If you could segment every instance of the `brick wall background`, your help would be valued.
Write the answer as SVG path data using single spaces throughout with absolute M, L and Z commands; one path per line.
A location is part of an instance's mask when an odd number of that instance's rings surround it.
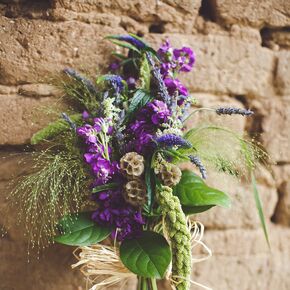
M 107 66 L 113 46 L 102 38 L 106 35 L 129 32 L 140 33 L 156 47 L 169 36 L 174 46 L 188 45 L 192 47 L 198 56 L 194 72 L 184 76 L 184 81 L 194 95 L 205 105 L 230 104 L 253 109 L 256 113 L 253 118 L 247 120 L 239 117 L 225 119 L 228 125 L 240 131 L 246 130 L 252 135 L 256 135 L 277 164 L 269 168 L 261 167 L 258 176 L 258 186 L 263 200 L 272 247 L 269 252 L 260 227 L 249 185 L 243 185 L 222 176 L 211 176 L 209 183 L 219 186 L 232 193 L 233 205 L 231 210 L 215 209 L 196 218 L 206 225 L 205 241 L 214 253 L 212 259 L 193 266 L 193 279 L 217 290 L 290 290 L 290 149 L 290 2 L 285 0 L 248 1 L 244 0 L 149 0 L 145 1 L 135 0 L 0 0 L 0 195 L 0 224 L 8 228 L 8 234 L 0 239 L 0 290 L 85 290 L 85 282 L 77 270 L 72 271 L 69 266 L 74 260 L 69 247 L 55 245 L 41 252 L 37 260 L 37 253 L 30 253 L 28 264 L 27 245 L 20 229 L 14 226 L 16 212 L 10 212 L 6 223 L 7 216 L 1 209 L 5 208 L 7 192 L 5 188 L 12 176 L 19 176 L 25 172 L 25 168 L 18 164 L 19 157 L 16 153 L 22 152 L 33 133 L 48 122 L 47 116 L 33 117 L 36 108 L 55 104 L 55 89 L 48 84 L 51 77 L 67 66 L 93 74 Z

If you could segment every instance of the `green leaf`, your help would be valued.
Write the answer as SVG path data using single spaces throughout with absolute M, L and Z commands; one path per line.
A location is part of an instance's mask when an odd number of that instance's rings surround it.
M 137 275 L 148 278 L 156 278 L 160 279 L 163 278 L 169 265 L 171 261 L 171 253 L 169 244 L 163 236 L 155 232 L 148 231 L 144 231 L 139 237 L 134 239 L 130 239 L 123 241 L 120 247 L 120 258 L 123 263 L 129 270 Z
M 126 48 L 130 50 L 132 50 L 140 54 L 140 52 L 135 46 L 130 44 L 126 42 L 121 41 L 109 36 L 110 37 L 106 37 L 106 38 L 111 40 L 112 43 L 124 48 Z
M 31 139 L 31 145 L 35 145 L 45 140 L 51 139 L 64 131 L 70 129 L 70 127 L 68 123 L 64 120 L 63 119 L 59 119 L 59 120 L 50 123 L 45 127 L 34 134 Z M 82 119 L 82 115 L 80 114 L 75 114 L 69 116 L 72 121 L 76 123 L 79 123 Z
M 141 63 L 140 72 L 141 88 L 145 90 L 150 91 L 150 86 L 151 72 L 151 68 L 149 64 L 145 54 L 144 53 L 142 59 Z
M 113 189 L 119 186 L 118 185 L 117 183 L 108 183 L 110 184 L 106 184 L 94 187 L 92 191 L 94 193 L 96 193 L 108 190 Z
M 127 120 L 131 118 L 134 113 L 139 109 L 146 105 L 152 98 L 147 92 L 141 89 L 138 89 L 134 94 L 131 100 L 128 110 L 127 116 Z
M 183 211 L 186 215 L 190 215 L 200 213 L 208 210 L 212 208 L 213 207 L 215 206 L 213 205 L 209 205 L 207 206 L 182 206 Z
M 182 174 L 181 180 L 174 189 L 174 194 L 179 198 L 182 205 L 191 207 L 194 206 L 212 206 L 216 205 L 224 207 L 230 207 L 230 200 L 227 194 L 223 192 L 213 188 L 207 186 L 202 179 L 192 172 L 188 170 L 184 170 Z
M 146 162 L 145 173 L 145 180 L 147 192 L 147 202 L 145 206 L 144 205 L 144 209 L 147 213 L 151 213 L 153 200 L 152 182 L 152 175 L 151 160 L 149 160 Z
M 267 229 L 264 215 L 263 210 L 262 204 L 260 199 L 259 194 L 256 183 L 256 180 L 254 175 L 252 171 L 251 173 L 251 177 L 252 181 L 253 191 L 255 201 L 258 212 L 259 217 L 263 230 L 265 238 L 270 249 L 270 243 Z
M 116 52 L 114 52 L 111 54 L 117 58 L 121 59 L 122 60 L 126 60 L 127 58 L 128 57 L 124 55 Z
M 101 226 L 96 224 L 95 222 L 91 220 L 91 212 L 85 212 L 81 213 L 78 213 L 66 216 L 59 221 L 59 227 L 62 234 L 54 238 L 55 241 L 62 244 L 74 246 L 86 246 L 90 245 L 95 244 L 103 240 L 109 236 L 112 230 L 108 227 Z

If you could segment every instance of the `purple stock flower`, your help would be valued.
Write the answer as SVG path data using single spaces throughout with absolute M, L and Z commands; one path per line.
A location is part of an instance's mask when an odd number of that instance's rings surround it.
M 195 55 L 191 48 L 187 47 L 184 47 L 180 49 L 175 49 L 173 50 L 174 60 L 177 64 L 177 66 L 179 69 L 179 71 L 186 72 L 187 72 L 191 71 L 193 66 L 195 62 Z
M 92 219 L 98 223 L 104 225 L 108 225 L 113 227 L 114 229 L 112 233 L 113 237 L 117 237 L 118 241 L 122 241 L 125 239 L 132 238 L 138 236 L 141 232 L 145 221 L 140 211 L 134 208 L 130 205 L 126 203 L 122 195 L 121 191 L 117 190 L 114 191 L 110 190 L 111 191 L 102 192 L 98 193 L 96 199 L 99 204 L 99 208 L 92 214 Z
M 164 79 L 164 82 L 167 88 L 170 95 L 175 95 L 173 94 L 177 91 L 180 94 L 184 96 L 188 96 L 188 91 L 186 87 L 177 79 L 173 79 L 168 77 Z
M 148 108 L 150 109 L 152 113 L 151 118 L 152 123 L 156 125 L 166 122 L 169 116 L 170 116 L 170 112 L 167 106 L 164 102 L 158 100 L 154 100 L 154 101 L 148 104 L 147 107 Z

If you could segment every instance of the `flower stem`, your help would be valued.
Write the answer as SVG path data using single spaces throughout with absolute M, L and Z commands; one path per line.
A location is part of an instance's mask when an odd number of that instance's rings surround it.
M 197 112 L 204 111 L 208 111 L 215 112 L 215 109 L 202 107 L 203 108 L 199 108 L 192 111 L 183 121 L 186 121 L 187 120 L 193 115 Z
M 151 280 L 151 284 L 152 290 L 158 290 L 157 286 L 156 279 L 152 278 L 149 280 Z

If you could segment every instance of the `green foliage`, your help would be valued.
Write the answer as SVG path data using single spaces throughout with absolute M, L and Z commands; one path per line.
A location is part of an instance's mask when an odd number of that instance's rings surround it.
M 104 38 L 107 39 L 108 39 L 113 43 L 121 47 L 126 48 L 130 50 L 132 50 L 138 53 L 140 53 L 140 50 L 138 48 L 131 44 L 122 40 L 120 35 L 109 35 Z M 142 43 L 144 43 L 143 40 Z
M 249 141 L 240 136 L 236 133 L 227 128 L 214 125 L 204 125 L 191 129 L 185 134 L 185 138 L 192 142 L 192 143 L 200 157 L 207 162 L 207 165 L 211 165 L 218 170 L 236 176 L 244 176 L 247 178 L 250 176 L 252 180 L 253 192 L 258 213 L 267 243 L 269 244 L 269 240 L 264 216 L 262 206 L 257 189 L 253 173 L 257 162 L 260 160 L 265 161 L 268 157 L 267 153 L 257 146 L 254 141 Z M 191 153 L 183 151 L 182 153 Z
M 83 212 L 69 215 L 64 217 L 59 221 L 58 226 L 62 234 L 57 236 L 53 240 L 59 243 L 72 246 L 87 246 L 95 244 L 103 240 L 109 236 L 112 230 L 110 228 L 98 225 L 91 220 L 91 212 Z
M 130 102 L 129 107 L 127 113 L 127 120 L 130 120 L 134 114 L 138 110 L 147 104 L 152 98 L 147 92 L 141 89 L 138 89 L 134 94 Z
M 69 101 L 73 101 L 75 103 L 73 107 L 81 107 L 78 109 L 82 110 L 86 110 L 90 112 L 94 112 L 99 108 L 101 99 L 101 93 L 95 92 L 89 89 L 87 85 L 82 80 L 65 76 L 62 81 L 60 86 L 62 90 L 63 90 L 65 94 L 65 98 Z
M 213 205 L 209 205 L 205 206 L 182 206 L 182 208 L 183 212 L 187 215 L 191 215 L 199 213 L 204 212 L 212 208 L 213 207 L 215 206 Z
M 228 196 L 223 192 L 213 188 L 209 187 L 204 183 L 202 179 L 192 172 L 188 170 L 184 170 L 180 181 L 174 189 L 174 193 L 179 199 L 182 205 L 186 206 L 189 211 L 189 207 L 195 207 L 214 206 L 216 205 L 224 207 L 230 207 L 230 200 Z M 204 212 L 205 208 L 202 208 Z M 192 209 L 193 211 L 196 209 Z
M 93 188 L 92 192 L 95 193 L 96 193 L 108 190 L 113 189 L 119 186 L 118 185 L 117 183 L 107 183 L 109 184 L 100 185 Z
M 55 234 L 55 227 L 59 218 L 72 212 L 79 211 L 87 198 L 88 192 L 86 192 L 88 176 L 84 168 L 82 160 L 79 155 L 68 152 L 61 151 L 57 153 L 55 152 L 44 151 L 33 155 L 35 163 L 31 173 L 14 182 L 18 184 L 12 191 L 8 198 L 11 206 L 17 206 L 18 216 L 19 222 L 24 222 L 24 228 L 32 245 L 43 246 L 47 245 Z
M 243 138 L 236 133 L 227 128 L 214 125 L 203 125 L 192 129 L 187 132 L 184 137 L 192 143 L 195 150 L 195 152 L 191 152 L 191 150 L 180 150 L 180 152 L 188 154 L 197 154 L 203 161 L 206 166 L 210 166 L 220 171 L 237 176 L 246 176 L 249 174 L 249 170 L 254 168 L 256 161 L 267 157 L 267 154 L 254 143 Z
M 146 91 L 150 91 L 150 87 L 151 73 L 151 68 L 149 64 L 145 54 L 144 53 L 141 61 L 140 74 L 141 88 L 145 90 Z
M 69 129 L 70 129 L 70 127 L 68 123 L 64 120 L 62 119 L 57 120 L 57 121 L 50 123 L 45 127 L 39 131 L 34 134 L 31 139 L 31 145 L 35 145 L 43 141 L 48 140 Z M 82 119 L 82 115 L 80 114 L 75 114 L 69 116 L 71 120 L 77 124 L 79 124 L 80 123 Z
M 260 199 L 259 194 L 256 183 L 255 177 L 253 173 L 254 172 L 251 172 L 251 176 L 253 189 L 253 193 L 256 205 L 256 207 L 258 211 L 259 218 L 261 223 L 264 234 L 265 237 L 268 245 L 270 248 L 270 243 L 268 234 L 266 224 L 264 215 L 261 201 Z
M 147 192 L 147 202 L 144 207 L 145 212 L 150 214 L 152 209 L 153 201 L 153 196 L 152 181 L 152 177 L 154 174 L 154 173 L 151 167 L 151 160 L 150 160 L 146 162 L 145 167 L 145 180 Z
M 171 261 L 171 253 L 169 245 L 165 238 L 161 235 L 157 233 L 149 231 L 145 231 L 137 238 L 124 240 L 120 247 L 120 258 L 124 265 L 131 271 L 137 275 L 148 278 L 156 278 L 160 279 L 164 277 L 166 271 Z

